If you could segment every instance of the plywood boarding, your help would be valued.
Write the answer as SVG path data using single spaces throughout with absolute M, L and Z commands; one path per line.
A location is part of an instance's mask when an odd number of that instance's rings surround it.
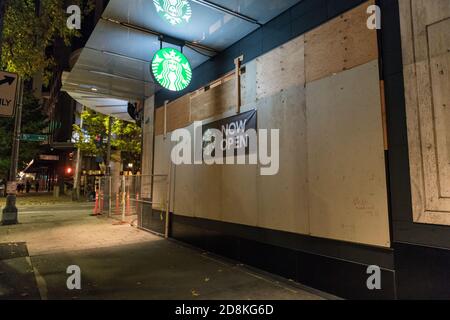
M 221 165 L 222 171 L 222 221 L 253 226 L 257 225 L 258 206 L 257 199 L 257 189 L 256 185 L 257 167 L 256 165 Z
M 310 212 L 310 231 L 312 235 L 322 237 L 386 247 L 390 246 L 387 193 L 379 85 L 378 60 L 369 63 L 345 72 L 307 84 L 306 90 L 307 112 L 309 202 Z
M 167 177 L 162 177 L 158 175 L 168 175 L 170 166 L 171 166 L 170 155 L 172 145 L 170 139 L 171 138 L 166 139 L 161 135 L 155 137 L 155 143 L 154 166 L 154 173 L 155 175 L 153 183 L 153 199 L 152 199 L 155 204 L 153 207 L 157 209 L 161 209 L 165 207 L 163 205 L 167 198 Z
M 201 121 L 224 113 L 236 107 L 235 88 L 235 80 L 233 79 L 201 93 L 194 95 L 191 100 L 191 121 Z
M 195 165 L 195 175 L 193 187 L 195 191 L 194 207 L 195 205 L 194 214 L 196 217 L 222 221 L 222 165 Z
M 450 2 L 446 0 L 427 1 L 421 0 L 400 0 L 400 7 L 402 43 L 404 62 L 405 91 L 410 161 L 412 201 L 414 221 L 423 223 L 440 224 L 450 225 L 450 188 L 449 133 L 450 129 L 449 112 L 450 96 L 449 92 L 450 82 Z
M 155 136 L 164 134 L 164 107 L 160 107 L 155 110 Z
M 295 87 L 258 101 L 258 128 L 263 129 L 280 129 L 280 161 L 279 174 L 272 176 L 261 176 L 258 171 L 257 183 L 258 197 L 258 226 L 266 228 L 304 234 L 309 234 L 307 171 L 306 112 L 305 90 L 302 86 L 297 88 Z
M 168 104 L 167 109 L 167 132 L 171 132 L 180 128 L 186 127 L 194 121 L 201 121 L 219 116 L 235 109 L 236 104 L 235 93 L 235 79 L 227 80 L 222 83 L 215 86 L 208 90 L 192 94 L 188 94 L 177 100 Z M 254 104 L 256 100 L 256 85 L 255 81 L 256 75 L 256 61 L 252 61 L 245 66 L 246 72 L 242 75 L 241 82 L 241 99 L 243 107 Z M 164 133 L 164 107 L 159 107 L 155 113 L 155 134 L 160 135 Z M 297 75 L 285 76 L 286 79 L 290 78 L 294 79 L 303 78 L 304 72 Z M 289 49 L 293 46 L 288 46 L 288 50 L 283 50 L 289 54 Z
M 310 82 L 316 80 L 347 70 L 366 63 L 378 58 L 377 32 L 367 28 L 367 21 L 369 17 L 366 11 L 369 5 L 374 4 L 374 0 L 371 0 L 309 32 L 305 34 L 305 52 L 306 82 Z
M 176 214 L 181 215 L 193 217 L 195 208 L 194 203 L 196 188 L 194 184 L 195 178 L 195 165 L 183 164 L 182 165 L 174 166 L 173 169 L 173 191 L 172 204 L 173 212 L 176 212 Z M 193 137 L 193 124 L 187 128 Z M 193 156 L 193 148 L 191 148 L 191 153 Z
M 177 129 L 187 127 L 190 123 L 190 95 L 186 95 L 172 102 L 167 105 L 167 132 L 171 132 Z M 156 110 L 155 127 L 155 131 L 156 135 L 164 134 L 164 107 L 161 107 Z
M 301 36 L 293 40 L 256 59 L 256 95 L 257 99 L 261 99 L 265 97 L 273 95 L 293 87 L 303 86 L 305 82 L 304 46 L 304 37 Z
M 195 178 L 195 171 L 193 165 L 180 165 L 173 168 L 175 168 L 173 180 L 174 182 L 174 188 L 172 200 L 172 205 L 173 211 L 178 215 L 193 217 L 195 208 L 194 206 L 195 188 L 194 184 Z
M 257 167 L 195 165 L 175 167 L 174 176 L 175 182 L 173 204 L 175 212 L 179 214 L 256 226 L 272 229 L 381 246 L 389 246 L 389 239 L 380 96 L 378 77 L 378 66 L 376 60 L 368 65 L 364 65 L 367 59 L 377 59 L 376 36 L 373 32 L 363 41 L 363 31 L 350 22 L 361 21 L 367 33 L 365 5 L 337 19 L 329 29 L 341 28 L 343 33 L 352 34 L 342 43 L 335 43 L 320 47 L 320 41 L 333 40 L 331 32 L 328 39 L 319 32 L 315 35 L 313 44 L 326 51 L 343 50 L 343 61 L 337 69 L 320 73 L 319 80 L 309 84 L 308 99 L 305 98 L 305 37 L 300 37 L 246 65 L 246 72 L 242 78 L 242 100 L 245 108 L 256 106 L 258 110 L 258 127 L 264 129 L 280 129 L 280 170 L 277 176 L 261 176 Z M 229 114 L 234 110 L 234 79 L 191 98 L 191 122 Z M 317 63 L 331 64 L 324 52 L 318 52 L 321 60 Z M 352 48 L 360 52 L 345 53 L 345 48 Z M 338 73 L 336 77 L 330 75 Z

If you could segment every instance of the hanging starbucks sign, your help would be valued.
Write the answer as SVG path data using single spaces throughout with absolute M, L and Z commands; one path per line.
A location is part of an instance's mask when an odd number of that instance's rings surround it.
M 153 0 L 157 12 L 163 19 L 169 23 L 174 26 L 179 25 L 183 23 L 188 23 L 192 15 L 192 10 L 190 5 L 187 0 Z
M 192 77 L 192 70 L 188 59 L 178 50 L 171 48 L 164 48 L 156 52 L 152 60 L 151 67 L 153 76 L 157 83 L 163 87 L 171 91 L 180 91 L 186 88 L 190 84 Z

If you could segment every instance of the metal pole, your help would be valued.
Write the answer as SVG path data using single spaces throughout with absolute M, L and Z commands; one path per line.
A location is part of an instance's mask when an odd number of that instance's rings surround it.
M 15 124 L 13 138 L 13 142 L 11 158 L 10 176 L 9 178 L 10 182 L 16 182 L 19 154 L 19 148 L 21 132 L 21 121 L 22 115 L 23 97 L 24 81 L 22 77 L 21 77 L 18 84 L 19 88 L 18 100 L 17 105 L 15 119 Z M 2 212 L 2 225 L 12 225 L 18 223 L 18 210 L 16 206 L 16 193 L 10 193 L 7 197 L 6 205 Z
M 167 107 L 169 102 L 167 99 L 164 103 L 164 135 L 163 133 L 164 139 L 166 139 L 167 135 Z
M 109 176 L 111 175 L 111 142 L 112 130 L 113 122 L 114 120 L 112 116 L 109 116 L 108 127 L 108 132 L 107 149 L 107 153 L 106 166 L 107 164 L 106 171 L 106 175 Z
M 10 181 L 15 181 L 16 179 L 18 168 L 19 150 L 21 130 L 22 104 L 23 106 L 23 89 L 24 83 L 22 77 L 19 82 L 19 97 L 16 115 L 15 122 L 14 136 L 13 145 L 13 151 L 11 157 Z
M 236 110 L 237 114 L 239 114 L 241 110 L 241 65 L 243 58 L 243 56 L 241 56 L 235 59 L 235 67 L 236 87 Z
M 170 218 L 170 207 L 171 187 L 171 179 L 172 163 L 170 162 L 169 168 L 169 172 L 167 178 L 167 190 L 166 201 L 165 224 L 165 237 L 166 239 L 169 238 Z
M 82 154 L 80 148 L 78 148 L 77 151 L 77 158 L 75 170 L 74 190 L 74 195 L 73 193 L 72 199 L 78 201 L 80 196 L 80 186 L 81 170 Z M 81 117 L 80 123 L 80 127 L 82 130 L 83 126 L 83 120 Z M 84 111 L 84 105 L 82 108 L 82 114 Z
M 107 176 L 109 186 L 108 193 L 108 203 L 109 201 L 108 208 L 108 217 L 111 217 L 112 210 L 111 205 L 112 207 L 112 178 L 111 176 Z
M 125 208 L 126 202 L 126 180 L 125 176 L 122 176 L 122 222 L 125 222 L 125 214 L 126 206 Z

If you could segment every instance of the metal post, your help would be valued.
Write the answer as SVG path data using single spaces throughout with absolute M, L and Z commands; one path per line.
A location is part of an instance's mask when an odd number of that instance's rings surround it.
M 171 179 L 172 163 L 170 163 L 169 168 L 169 172 L 167 178 L 167 190 L 166 201 L 165 224 L 165 237 L 166 239 L 169 238 L 170 216 L 170 207 L 171 187 Z
M 21 77 L 18 84 L 19 88 L 19 92 L 15 119 L 15 125 L 13 137 L 13 142 L 11 158 L 10 176 L 9 179 L 10 182 L 16 182 L 19 154 L 19 150 L 21 131 L 21 121 L 22 115 L 23 97 L 24 81 L 22 77 Z M 10 193 L 7 197 L 6 205 L 2 213 L 2 225 L 12 225 L 18 223 L 18 210 L 16 206 L 16 193 Z
M 112 127 L 114 119 L 110 115 L 108 123 L 108 131 L 107 150 L 106 169 L 106 175 L 109 176 L 111 175 L 111 143 Z
M 74 189 L 74 193 L 72 196 L 72 200 L 74 200 L 78 201 L 80 197 L 80 182 L 81 174 L 82 154 L 80 148 L 78 148 L 76 158 L 77 156 L 75 171 Z M 83 127 L 83 119 L 81 118 L 80 125 L 81 130 Z M 82 113 L 84 110 L 84 105 L 82 108 Z
M 111 217 L 112 209 L 112 178 L 111 176 L 107 176 L 109 182 L 108 199 L 109 203 L 108 208 L 108 217 Z
M 23 100 L 23 89 L 24 83 L 22 77 L 19 82 L 19 97 L 15 121 L 14 137 L 13 144 L 13 150 L 11 160 L 10 181 L 15 181 L 16 179 L 18 168 L 19 151 L 21 131 L 21 124 Z
M 126 180 L 125 176 L 122 176 L 122 222 L 125 222 L 126 199 Z
M 235 67 L 236 87 L 236 108 L 237 114 L 239 114 L 241 109 L 241 64 L 243 60 L 243 56 L 241 56 L 235 59 Z
M 164 131 L 163 136 L 165 140 L 167 136 L 167 107 L 169 102 L 167 99 L 164 103 Z

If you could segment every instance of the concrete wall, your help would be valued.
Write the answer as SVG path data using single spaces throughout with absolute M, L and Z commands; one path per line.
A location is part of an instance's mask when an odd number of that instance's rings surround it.
M 400 1 L 405 89 L 408 134 L 411 180 L 411 189 L 413 201 L 413 216 L 415 222 L 443 225 L 450 225 L 450 85 L 450 2 L 446 0 L 427 1 L 416 0 L 414 1 Z

